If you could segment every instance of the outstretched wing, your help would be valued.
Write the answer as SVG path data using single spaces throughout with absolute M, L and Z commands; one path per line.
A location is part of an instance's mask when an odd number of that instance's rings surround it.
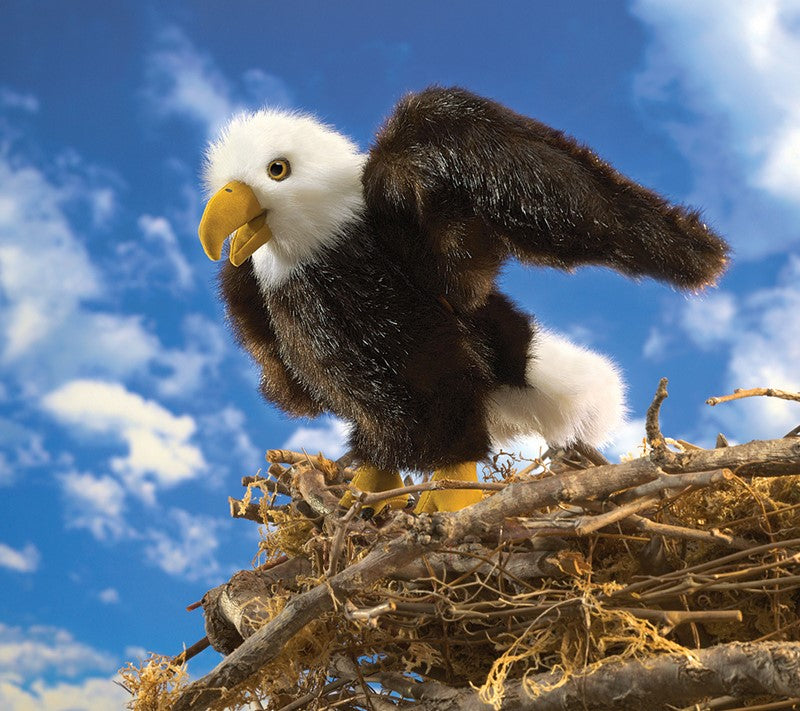
M 487 264 L 498 263 L 511 255 L 527 263 L 568 269 L 583 264 L 605 265 L 631 276 L 648 276 L 693 290 L 714 282 L 726 266 L 728 245 L 702 222 L 696 212 L 670 204 L 656 194 L 625 177 L 576 140 L 533 119 L 515 113 L 499 104 L 459 89 L 432 88 L 405 97 L 379 133 L 364 172 L 365 197 L 370 208 L 390 221 L 414 225 L 440 255 L 460 247 L 452 237 L 454 224 L 474 241 L 476 228 L 487 254 L 481 256 Z

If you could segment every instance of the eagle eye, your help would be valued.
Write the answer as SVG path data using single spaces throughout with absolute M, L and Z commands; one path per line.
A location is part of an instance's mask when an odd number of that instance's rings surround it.
M 290 165 L 287 159 L 277 159 L 270 162 L 267 168 L 267 172 L 270 178 L 277 181 L 285 180 L 290 174 Z

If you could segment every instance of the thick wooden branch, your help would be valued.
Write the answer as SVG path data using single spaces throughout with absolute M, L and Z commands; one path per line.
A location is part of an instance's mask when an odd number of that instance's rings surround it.
M 311 590 L 295 596 L 277 616 L 247 639 L 210 673 L 187 687 L 174 706 L 175 711 L 207 709 L 270 662 L 290 639 L 306 625 L 349 597 L 360 592 L 379 579 L 393 577 L 422 555 L 444 547 L 451 547 L 471 537 L 484 540 L 500 535 L 506 519 L 531 515 L 545 507 L 594 500 L 605 500 L 617 493 L 655 481 L 665 473 L 702 472 L 730 469 L 737 474 L 773 474 L 800 473 L 800 441 L 793 439 L 762 441 L 712 450 L 693 450 L 659 458 L 658 464 L 647 457 L 614 465 L 604 465 L 529 481 L 512 483 L 494 495 L 456 513 L 413 516 L 399 514 L 382 532 L 381 541 L 365 557 Z M 314 501 L 316 511 L 325 515 L 335 514 L 334 497 L 325 489 L 323 475 L 317 471 L 294 481 L 306 500 Z
M 588 673 L 574 676 L 562 685 L 533 697 L 526 693 L 520 681 L 506 683 L 506 694 L 501 708 L 505 711 L 570 711 L 577 709 L 596 711 L 617 711 L 621 709 L 654 709 L 679 708 L 712 697 L 730 695 L 740 699 L 762 695 L 794 697 L 800 693 L 800 643 L 730 643 L 685 654 L 664 654 L 644 662 L 636 660 L 611 661 Z M 482 702 L 474 688 L 454 690 L 435 682 L 416 683 L 408 682 L 402 690 L 407 696 L 418 699 L 414 711 L 490 711 L 491 706 Z M 554 673 L 528 676 L 526 684 L 548 686 L 560 680 Z

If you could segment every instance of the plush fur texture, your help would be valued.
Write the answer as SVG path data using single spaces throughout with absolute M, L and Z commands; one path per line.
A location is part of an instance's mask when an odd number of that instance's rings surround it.
M 220 285 L 235 333 L 263 369 L 262 392 L 290 413 L 304 416 L 330 411 L 352 423 L 351 447 L 379 468 L 436 469 L 485 457 L 492 440 L 537 430 L 552 444 L 603 442 L 623 417 L 623 389 L 617 369 L 606 359 L 538 328 L 495 287 L 499 269 L 507 258 L 568 269 L 586 263 L 607 265 L 631 276 L 652 276 L 692 290 L 714 281 L 726 265 L 727 245 L 689 212 L 626 179 L 586 149 L 559 132 L 463 90 L 434 88 L 404 98 L 381 131 L 365 161 L 350 142 L 306 117 L 265 111 L 236 119 L 209 152 L 206 176 L 210 191 L 233 179 L 250 185 L 265 208 L 274 238 L 240 268 L 224 265 Z M 264 167 L 278 156 L 290 160 L 293 174 L 280 183 L 268 180 Z
M 569 443 L 580 441 L 596 446 L 602 446 L 623 422 L 625 415 L 625 390 L 618 368 L 607 358 L 572 343 L 562 336 L 539 328 L 530 345 L 525 387 L 501 386 L 490 393 L 488 420 L 493 442 L 500 444 L 517 436 L 536 432 L 550 443 Z
M 257 278 L 266 287 L 277 287 L 298 264 L 312 260 L 322 247 L 339 236 L 341 227 L 358 218 L 364 208 L 361 176 L 366 158 L 350 140 L 312 118 L 298 113 L 263 110 L 239 115 L 231 120 L 220 137 L 207 151 L 204 172 L 206 190 L 210 196 L 230 181 L 236 180 L 248 184 L 267 213 L 266 221 L 275 237 L 253 255 L 252 260 Z M 279 158 L 289 160 L 291 172 L 287 180 L 277 181 L 268 178 L 267 167 L 271 161 Z
M 433 249 L 439 269 L 455 290 L 471 297 L 474 289 L 470 266 L 486 271 L 511 255 L 526 263 L 570 269 L 582 264 L 606 265 L 633 277 L 648 276 L 690 289 L 699 289 L 714 282 L 727 264 L 728 245 L 701 222 L 697 212 L 669 204 L 659 196 L 621 175 L 587 148 L 561 132 L 463 90 L 433 88 L 404 98 L 381 130 L 366 163 L 364 181 L 366 201 L 371 210 L 396 223 L 418 225 L 418 233 Z M 398 241 L 391 234 L 390 243 L 409 253 L 420 247 L 410 237 Z M 469 247 L 480 244 L 477 253 Z

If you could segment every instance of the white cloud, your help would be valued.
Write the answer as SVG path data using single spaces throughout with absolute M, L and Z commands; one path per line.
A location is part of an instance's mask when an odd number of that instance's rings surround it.
M 647 338 L 642 348 L 642 354 L 645 358 L 657 360 L 663 358 L 666 352 L 670 339 L 663 327 L 651 327 Z
M 78 683 L 58 682 L 53 684 L 37 679 L 28 690 L 10 680 L 0 679 L 0 707 L 6 711 L 124 711 L 127 707 L 127 703 L 132 699 L 131 695 L 111 678 L 91 677 Z
M 157 386 L 159 394 L 165 397 L 186 396 L 204 386 L 214 378 L 223 359 L 230 350 L 229 342 L 220 325 L 199 314 L 190 314 L 183 321 L 182 328 L 185 344 L 183 349 L 166 350 L 158 357 L 158 362 L 168 368 L 170 373 L 158 379 Z
M 186 578 L 188 580 L 209 580 L 218 575 L 220 567 L 215 555 L 219 545 L 217 530 L 228 523 L 202 515 L 194 515 L 180 509 L 172 509 L 167 516 L 171 526 L 177 531 L 174 537 L 163 531 L 151 529 L 145 532 L 149 542 L 145 549 L 145 556 L 148 561 L 170 575 Z
M 704 294 L 688 301 L 682 312 L 682 326 L 690 338 L 699 346 L 703 348 L 711 347 L 730 338 L 732 331 L 737 325 L 736 321 L 738 313 L 736 299 L 732 293 L 721 291 Z
M 169 221 L 163 217 L 157 217 L 145 214 L 139 218 L 138 225 L 150 250 L 155 252 L 155 257 L 149 261 L 153 264 L 158 264 L 164 262 L 168 265 L 178 288 L 187 289 L 191 287 L 193 282 L 193 276 L 192 269 L 180 250 L 178 239 Z
M 227 79 L 208 54 L 197 48 L 180 28 L 172 26 L 162 29 L 157 38 L 156 49 L 147 57 L 145 95 L 151 108 L 157 116 L 164 118 L 176 117 L 193 121 L 201 125 L 209 136 L 215 134 L 233 114 L 246 108 L 266 104 L 285 106 L 289 104 L 289 93 L 281 80 L 255 68 L 245 72 L 239 85 Z
M 3 335 L 2 359 L 8 362 L 23 356 L 53 328 L 67 318 L 81 301 L 99 295 L 101 278 L 90 262 L 86 249 L 74 233 L 62 210 L 62 203 L 71 197 L 71 192 L 48 181 L 41 172 L 29 166 L 19 166 L 0 152 L 0 290 L 9 304 L 0 314 L 0 325 Z M 41 279 L 41 274 L 59 274 L 59 279 Z
M 83 163 L 77 155 L 55 156 L 47 174 L 0 142 L 0 360 L 23 393 L 30 397 L 71 377 L 87 374 L 121 377 L 143 370 L 162 352 L 158 339 L 148 332 L 139 316 L 105 312 L 96 307 L 106 294 L 106 281 L 90 258 L 84 234 L 108 219 L 115 206 L 114 177 Z M 76 227 L 76 205 L 89 211 L 84 220 L 94 227 Z
M 15 549 L 0 541 L 0 568 L 6 568 L 13 571 L 23 573 L 30 573 L 35 572 L 38 568 L 40 560 L 40 553 L 34 544 L 28 543 L 20 550 Z
M 115 604 L 120 602 L 120 596 L 118 590 L 114 588 L 110 587 L 102 590 L 98 593 L 98 598 L 102 603 L 107 604 Z
M 126 389 L 122 384 L 91 380 L 73 380 L 46 395 L 41 402 L 44 409 L 65 424 L 93 434 L 111 435 L 128 445 L 127 455 L 111 458 L 110 467 L 132 491 L 152 501 L 155 487 L 171 487 L 196 477 L 206 469 L 206 463 L 201 450 L 189 442 L 196 430 L 195 420 L 189 415 L 177 416 L 153 400 L 148 400 Z
M 124 658 L 127 660 L 136 661 L 142 661 L 148 657 L 148 652 L 145 647 L 134 645 L 128 645 L 124 651 Z
M 800 83 L 788 68 L 800 66 L 800 4 L 795 0 L 743 0 L 733 3 L 726 0 L 677 0 L 667 3 L 657 0 L 636 0 L 632 7 L 634 13 L 654 30 L 654 42 L 648 53 L 647 66 L 637 79 L 637 92 L 645 101 L 668 102 L 678 98 L 694 115 L 682 123 L 675 119 L 665 126 L 694 167 L 696 182 L 694 194 L 688 197 L 689 202 L 703 206 L 714 223 L 729 235 L 740 256 L 755 256 L 783 249 L 800 237 L 796 226 L 800 211 Z
M 233 445 L 232 449 L 237 454 L 241 461 L 255 463 L 263 461 L 263 452 L 255 446 L 245 429 L 246 421 L 244 413 L 231 406 L 227 406 L 213 418 L 216 424 L 216 431 L 231 436 L 227 451 L 231 451 L 230 443 Z
M 321 452 L 330 459 L 336 459 L 345 453 L 347 449 L 347 442 L 349 427 L 344 421 L 332 416 L 325 416 L 319 420 L 319 426 L 301 426 L 297 428 L 283 445 L 283 448 L 298 451 L 305 451 L 312 455 Z
M 520 456 L 527 459 L 534 459 L 542 455 L 548 448 L 547 444 L 541 436 L 534 434 L 529 435 L 522 435 L 513 439 L 500 444 L 495 443 L 493 446 L 494 451 L 501 451 Z
M 204 125 L 210 133 L 215 132 L 237 108 L 230 96 L 231 92 L 227 81 L 208 56 L 198 51 L 181 30 L 176 27 L 168 27 L 161 30 L 156 48 L 147 59 L 147 94 L 153 109 L 163 117 L 178 116 L 195 120 Z
M 19 92 L 6 86 L 0 87 L 0 107 L 22 111 L 26 113 L 33 114 L 38 112 L 40 107 L 38 98 L 32 94 Z
M 96 539 L 101 541 L 118 540 L 131 534 L 123 516 L 125 505 L 125 490 L 116 480 L 108 476 L 97 477 L 86 473 L 70 472 L 58 477 L 67 506 L 65 514 L 68 528 L 80 528 L 89 530 Z
M 0 487 L 11 485 L 19 476 L 29 470 L 51 463 L 52 457 L 45 447 L 42 435 L 14 420 L 0 416 Z
M 8 486 L 12 484 L 15 477 L 15 473 L 14 469 L 10 463 L 6 454 L 0 451 L 0 487 Z
M 66 630 L 56 627 L 36 625 L 25 628 L 7 625 L 0 621 L 0 676 L 21 681 L 48 671 L 55 671 L 61 676 L 75 676 L 88 670 L 114 670 L 117 661 L 111 656 L 79 642 Z
M 643 441 L 645 437 L 645 422 L 644 418 L 635 418 L 625 423 L 615 434 L 611 443 L 602 449 L 609 460 L 613 462 L 619 462 L 621 458 L 629 455 L 635 458 L 643 456 Z

